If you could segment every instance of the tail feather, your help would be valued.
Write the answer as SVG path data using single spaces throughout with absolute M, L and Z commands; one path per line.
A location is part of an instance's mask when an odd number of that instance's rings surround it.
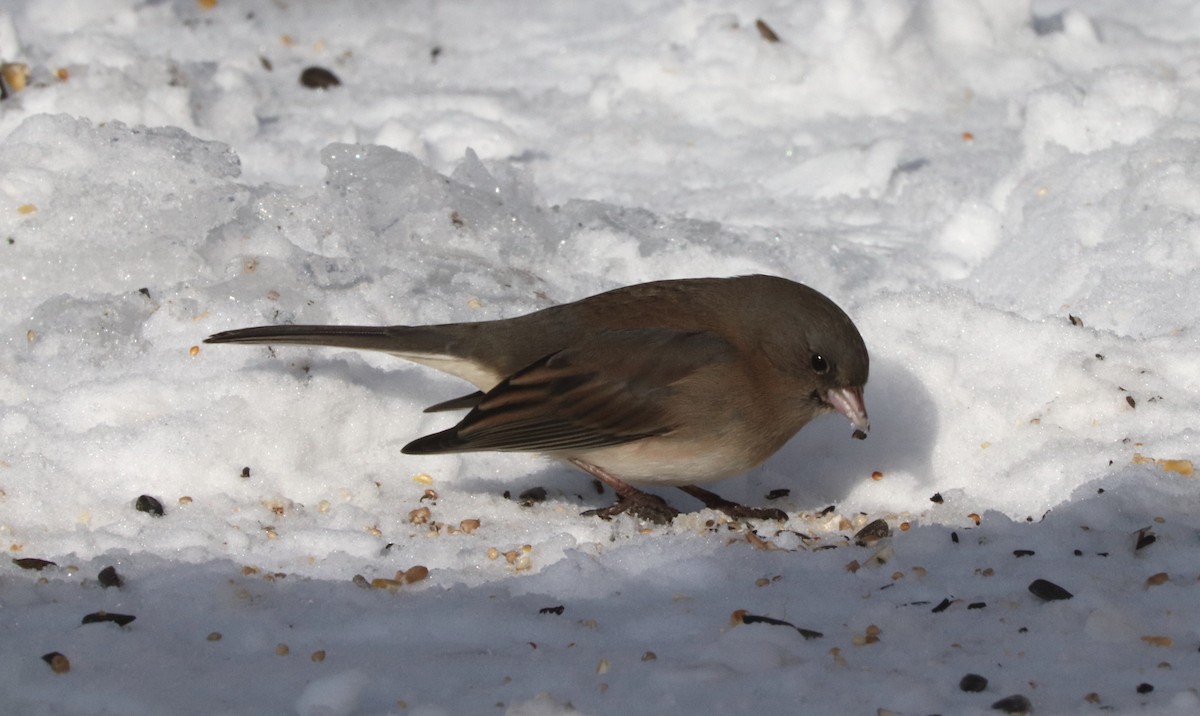
M 446 338 L 425 327 L 389 326 L 276 325 L 238 329 L 217 333 L 206 338 L 203 342 L 213 344 L 278 344 L 326 346 L 397 353 L 443 353 L 447 351 Z

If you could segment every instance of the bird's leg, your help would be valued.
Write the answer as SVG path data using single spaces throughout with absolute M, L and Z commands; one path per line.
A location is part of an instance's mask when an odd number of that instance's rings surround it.
M 752 508 L 727 500 L 712 492 L 693 485 L 679 486 L 679 489 L 703 502 L 708 508 L 720 511 L 734 518 L 745 518 L 770 519 L 784 521 L 788 519 L 786 512 L 776 508 Z
M 597 516 L 607 519 L 626 511 L 654 522 L 664 524 L 670 523 L 679 512 L 668 504 L 660 497 L 641 491 L 599 467 L 571 457 L 570 463 L 590 474 L 613 489 L 619 500 L 609 507 L 590 510 L 581 513 L 587 516 Z

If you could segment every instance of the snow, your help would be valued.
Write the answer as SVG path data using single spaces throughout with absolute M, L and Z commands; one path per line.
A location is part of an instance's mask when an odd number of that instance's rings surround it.
M 1192 2 L 937 0 L 692 1 L 638 0 L 600 4 L 157 1 L 13 0 L 0 7 L 0 61 L 27 64 L 29 85 L 0 102 L 0 541 L 11 558 L 54 561 L 40 571 L 0 564 L 0 700 L 15 714 L 232 714 L 989 713 L 1004 696 L 1025 695 L 1039 714 L 1193 714 L 1200 708 L 1200 559 L 1196 558 L 1200 392 L 1200 12 Z M 787 509 L 788 523 L 734 522 L 711 510 L 688 513 L 667 527 L 578 515 L 611 499 L 568 468 L 528 455 L 403 456 L 398 448 L 453 418 L 420 410 L 464 391 L 459 381 L 390 357 L 338 350 L 201 345 L 210 332 L 262 323 L 420 323 L 508 317 L 639 280 L 753 272 L 782 274 L 826 292 L 857 321 L 872 355 L 870 439 L 859 443 L 836 415 L 813 423 L 764 466 L 714 487 L 732 500 Z M 300 86 L 300 71 L 315 64 L 333 71 L 343 84 L 323 91 Z M 1044 602 L 1026 589 L 1037 578 L 1061 585 L 1074 598 Z M 854 533 L 882 517 L 892 536 L 860 547 Z M 130 625 L 80 623 L 97 611 L 137 616 Z M 162 518 L 133 508 L 141 494 L 163 502 Z M 982 694 L 958 688 L 968 672 L 988 678 Z M 104 588 L 97 574 L 113 565 L 124 584 Z M 540 485 L 548 498 L 525 506 L 518 495 Z M 57 651 L 70 661 L 58 674 L 41 657 Z M 429 577 L 409 583 L 396 575 L 419 565 Z M 759 615 L 822 633 L 813 640 Z M 686 495 L 663 492 L 677 507 L 697 507 Z M 766 41 L 759 18 L 782 40 Z

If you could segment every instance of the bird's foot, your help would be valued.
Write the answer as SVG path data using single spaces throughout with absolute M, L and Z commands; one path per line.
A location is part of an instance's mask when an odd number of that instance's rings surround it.
M 786 521 L 788 517 L 787 513 L 777 508 L 758 508 L 745 506 L 725 499 L 714 493 L 692 485 L 678 486 L 681 490 L 703 502 L 708 508 L 720 511 L 729 516 L 738 519 L 767 519 L 781 521 Z
M 637 489 L 596 465 L 572 458 L 570 462 L 612 488 L 618 497 L 618 501 L 609 507 L 583 511 L 584 516 L 597 516 L 607 520 L 621 513 L 628 512 L 633 515 L 660 524 L 669 524 L 680 512 L 672 507 L 661 498 Z
M 585 516 L 596 516 L 606 520 L 625 512 L 657 524 L 669 524 L 680 512 L 658 496 L 639 491 L 635 494 L 620 497 L 617 502 L 607 507 L 588 510 L 581 514 Z

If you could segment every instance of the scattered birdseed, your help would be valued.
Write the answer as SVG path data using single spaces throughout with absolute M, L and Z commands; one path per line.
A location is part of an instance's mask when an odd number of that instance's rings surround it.
M 1013 555 L 1018 558 L 1035 555 L 1035 551 L 1026 549 L 1018 549 L 1013 551 Z
M 1028 714 L 1032 709 L 1032 705 L 1028 698 L 1020 694 L 1006 697 L 997 701 L 992 704 L 991 708 L 1011 714 Z
M 431 510 L 427 507 L 420 507 L 409 512 L 408 518 L 411 523 L 416 524 L 424 524 L 428 523 L 431 517 Z
M 206 637 L 207 641 L 213 642 L 220 641 L 223 637 L 222 633 L 215 631 L 209 633 Z
M 429 569 L 421 564 L 410 568 L 402 573 L 402 575 L 398 574 L 398 579 L 402 576 L 403 583 L 410 584 L 426 579 L 429 574 Z
M 775 500 L 790 496 L 790 490 L 786 488 L 778 488 L 770 491 L 765 495 L 765 499 L 770 500 Z
M 316 66 L 310 66 L 302 71 L 299 80 L 302 86 L 312 89 L 319 89 L 324 90 L 341 85 L 341 81 L 334 73 L 327 69 Z
M 157 499 L 148 495 L 141 495 L 135 501 L 134 506 L 137 511 L 145 512 L 155 517 L 160 517 L 164 516 L 164 510 L 161 502 Z
M 322 662 L 326 659 L 326 654 L 325 650 L 317 650 L 312 653 L 310 657 L 312 662 L 318 663 Z
M 107 566 L 100 571 L 98 575 L 98 580 L 102 587 L 106 588 L 113 587 L 121 587 L 123 584 L 123 579 L 112 566 Z
M 731 621 L 732 625 L 761 623 L 770 625 L 781 626 L 786 626 L 796 630 L 805 640 L 809 640 L 823 637 L 823 633 L 813 630 L 803 628 L 786 621 L 770 617 L 750 614 L 740 609 L 733 612 L 731 616 Z
M 984 677 L 980 675 L 972 673 L 968 673 L 960 679 L 959 686 L 960 690 L 967 692 L 982 692 L 987 688 L 988 680 Z
M 69 672 L 70 668 L 70 664 L 68 658 L 59 652 L 56 651 L 45 654 L 41 657 L 50 667 L 54 673 L 60 674 Z
M 770 26 L 766 22 L 761 19 L 756 19 L 755 25 L 758 32 L 763 39 L 770 43 L 776 43 L 780 42 L 780 38 Z
M 854 542 L 859 546 L 869 546 L 890 535 L 890 530 L 886 521 L 882 519 L 876 519 L 865 526 L 854 535 Z
M 944 498 L 939 491 L 930 497 L 930 501 L 936 504 L 944 504 Z
M 288 645 L 284 643 L 278 643 L 275 649 L 276 656 L 285 656 L 290 653 L 290 649 Z
M 544 501 L 547 497 L 547 492 L 545 488 L 540 486 L 536 486 L 525 490 L 518 495 L 518 500 L 523 507 L 529 507 L 536 503 Z
M 656 653 L 652 651 L 647 651 L 641 656 L 641 661 L 645 662 L 650 661 L 656 661 L 657 657 Z
M 1145 582 L 1145 587 L 1147 588 L 1161 585 L 1169 581 L 1169 574 L 1166 572 L 1159 572 L 1147 578 Z
M 133 615 L 120 614 L 103 611 L 86 614 L 81 620 L 81 624 L 86 624 L 110 622 L 115 623 L 119 626 L 124 627 L 136 619 Z
M 539 614 L 547 614 L 562 615 L 565 610 L 565 605 L 558 605 L 558 606 L 539 608 Z
M 1138 685 L 1136 689 L 1137 693 L 1142 694 L 1146 694 L 1152 692 L 1154 689 L 1153 685 L 1143 682 Z
M 460 522 L 459 527 L 460 531 L 468 534 L 472 533 L 479 528 L 481 523 L 479 519 L 465 519 Z
M 57 566 L 56 562 L 37 558 L 15 558 L 11 561 L 21 569 L 40 571 L 51 566 Z
M 1142 640 L 1142 641 L 1151 646 L 1168 648 L 1173 646 L 1173 640 L 1171 637 L 1158 635 L 1146 635 L 1139 638 Z
M 1138 530 L 1135 546 L 1135 552 L 1156 543 L 1157 537 L 1152 533 L 1152 528 L 1147 527 Z
M 1045 601 L 1050 601 L 1071 599 L 1074 596 L 1070 592 L 1058 585 L 1043 579 L 1036 579 L 1029 585 L 1028 590 L 1037 597 Z

